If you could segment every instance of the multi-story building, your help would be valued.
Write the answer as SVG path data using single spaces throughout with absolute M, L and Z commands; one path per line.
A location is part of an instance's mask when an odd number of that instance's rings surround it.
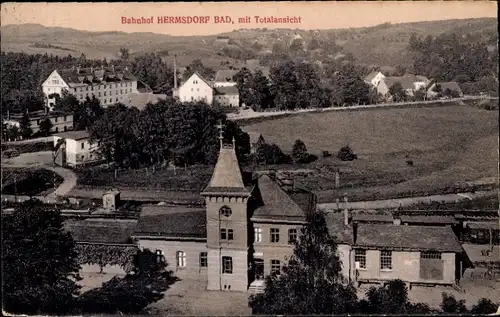
M 62 166 L 69 166 L 74 167 L 103 161 L 103 157 L 99 150 L 99 141 L 92 142 L 87 131 L 69 131 L 54 136 L 54 147 L 57 148 L 59 141 L 63 140 L 59 150 L 57 151 L 56 162 Z
M 193 73 L 189 79 L 182 83 L 178 89 L 174 83 L 173 95 L 182 102 L 190 102 L 201 101 L 205 102 L 209 105 L 216 103 L 217 105 L 229 107 L 239 107 L 239 92 L 234 81 L 232 79 L 233 71 L 227 72 L 223 71 L 219 71 L 216 76 L 216 81 L 212 83 L 205 79 L 197 72 Z
M 40 125 L 44 120 L 49 119 L 52 125 L 50 132 L 55 133 L 69 131 L 73 129 L 73 115 L 64 112 L 58 111 L 47 112 L 43 110 L 34 112 L 27 113 L 30 121 L 30 126 L 34 134 L 40 132 Z M 15 126 L 20 127 L 20 123 L 24 115 L 25 114 L 11 114 L 5 122 L 9 126 Z
M 102 68 L 84 68 L 76 67 L 69 69 L 54 70 L 44 82 L 42 86 L 43 91 L 47 99 L 47 107 L 52 111 L 56 102 L 55 95 L 61 96 L 63 91 L 66 91 L 74 96 L 82 103 L 87 97 L 92 98 L 94 95 L 101 103 L 101 105 L 106 106 L 120 102 L 126 104 L 130 93 L 137 93 L 137 80 L 127 67 L 117 67 L 113 66 L 108 68 L 100 67 Z

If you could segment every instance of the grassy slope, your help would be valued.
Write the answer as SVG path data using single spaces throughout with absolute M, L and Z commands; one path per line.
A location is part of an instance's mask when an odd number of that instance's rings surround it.
M 380 110 L 317 114 L 310 114 L 263 122 L 244 127 L 246 131 L 261 133 L 268 142 L 278 143 L 285 151 L 290 151 L 295 139 L 299 138 L 304 141 L 311 153 L 319 154 L 323 149 L 335 154 L 342 145 L 349 144 L 358 155 L 359 159 L 352 162 L 341 162 L 334 158 L 322 159 L 308 167 L 315 171 L 314 175 L 300 180 L 310 187 L 319 192 L 322 199 L 331 200 L 334 194 L 332 188 L 335 168 L 340 168 L 343 190 L 355 196 L 394 196 L 411 191 L 422 192 L 433 192 L 437 189 L 452 186 L 459 182 L 476 180 L 497 175 L 498 145 L 498 112 L 481 110 L 469 107 L 449 106 L 440 108 L 400 109 Z M 414 161 L 414 166 L 406 165 L 406 154 Z
M 65 56 L 69 54 L 76 55 L 83 53 L 90 58 L 115 58 L 121 46 L 129 48 L 132 54 L 142 54 L 146 52 L 155 52 L 167 50 L 171 56 L 175 53 L 179 55 L 179 66 L 186 66 L 195 58 L 201 58 L 208 61 L 209 67 L 218 67 L 221 61 L 230 59 L 216 55 L 220 50 L 220 46 L 214 44 L 215 36 L 206 36 L 178 37 L 149 33 L 102 32 L 96 33 L 63 28 L 48 28 L 35 24 L 11 25 L 1 27 L 3 51 L 23 51 L 29 53 L 50 53 Z M 394 66 L 400 64 L 407 65 L 411 62 L 411 58 L 406 51 L 406 46 L 411 33 L 415 32 L 421 36 L 436 35 L 448 32 L 490 34 L 496 32 L 497 19 L 471 19 L 467 20 L 454 20 L 387 25 L 365 28 L 334 30 L 321 30 L 316 36 L 324 40 L 334 40 L 343 47 L 344 52 L 351 52 L 358 61 L 367 64 L 388 65 Z M 271 49 L 277 35 L 288 41 L 295 31 L 284 29 L 261 31 L 263 30 L 236 31 L 224 34 L 234 39 L 239 46 L 247 48 L 257 39 L 264 46 L 263 50 Z M 47 49 L 30 47 L 35 43 L 49 44 L 73 50 L 75 52 L 51 48 Z M 298 30 L 306 42 L 310 40 L 313 32 Z

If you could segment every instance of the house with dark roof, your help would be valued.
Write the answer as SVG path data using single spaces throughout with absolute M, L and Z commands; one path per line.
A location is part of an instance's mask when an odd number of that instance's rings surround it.
M 386 77 L 381 79 L 376 87 L 377 87 L 377 92 L 386 98 L 390 98 L 390 88 L 396 84 L 396 83 L 400 83 L 403 89 L 408 96 L 413 96 L 415 92 L 422 89 L 426 89 L 428 84 L 430 83 L 430 80 L 423 76 L 408 74 L 403 75 L 405 76 L 397 77 Z
M 265 276 L 273 272 L 279 272 L 293 251 L 293 241 L 297 238 L 300 227 L 305 223 L 305 213 L 315 211 L 316 201 L 314 194 L 289 181 L 279 182 L 274 175 L 258 175 L 248 181 L 244 180 L 236 154 L 234 142 L 229 145 L 221 143 L 219 156 L 209 183 L 200 194 L 205 200 L 204 208 L 191 208 L 183 206 L 143 206 L 137 226 L 131 235 L 141 248 L 149 248 L 163 254 L 170 266 L 175 267 L 176 275 L 194 277 L 206 280 L 208 290 L 247 291 L 252 284 L 262 282 Z
M 345 210 L 341 212 L 328 212 L 326 216 L 330 233 L 335 237 L 338 245 L 339 256 L 343 264 L 343 273 L 350 280 L 359 284 L 364 283 L 384 283 L 394 279 L 400 279 L 410 284 L 454 285 L 461 277 L 463 271 L 468 265 L 463 249 L 451 225 L 456 223 L 453 219 L 428 219 L 409 217 L 394 218 L 389 214 L 359 214 L 355 211 L 352 216 Z M 433 221 L 448 224 L 439 226 L 433 225 Z M 419 225 L 409 224 L 413 221 Z
M 129 71 L 128 67 L 118 67 L 112 66 L 110 67 L 102 67 L 96 68 L 92 67 L 86 68 L 75 67 L 68 69 L 55 69 L 42 84 L 42 89 L 47 99 L 47 107 L 52 110 L 55 104 L 55 95 L 62 96 L 63 90 L 75 96 L 81 103 L 88 97 L 90 98 L 95 97 L 100 100 L 101 105 L 106 106 L 120 102 L 126 104 L 129 93 L 138 92 L 137 87 L 137 78 Z
M 218 105 L 225 107 L 239 107 L 239 91 L 237 87 L 235 86 L 221 86 L 219 87 L 215 87 L 213 91 L 214 91 L 214 102 Z
M 73 128 L 73 114 L 61 111 L 52 111 L 48 112 L 46 108 L 45 110 L 33 111 L 27 113 L 30 121 L 30 126 L 34 134 L 40 132 L 41 123 L 45 120 L 49 120 L 52 125 L 50 131 L 51 133 L 55 133 L 72 130 Z M 25 113 L 13 113 L 8 115 L 8 117 L 3 121 L 9 126 L 13 126 L 20 127 L 20 123 Z

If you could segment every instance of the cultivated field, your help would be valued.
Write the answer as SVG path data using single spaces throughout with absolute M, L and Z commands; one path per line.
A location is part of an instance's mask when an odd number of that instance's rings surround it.
M 483 110 L 465 106 L 448 106 L 438 108 L 396 109 L 379 109 L 333 113 L 307 114 L 262 122 L 245 126 L 244 131 L 262 134 L 268 143 L 277 143 L 285 152 L 290 152 L 296 139 L 304 141 L 310 153 L 321 155 L 321 151 L 328 151 L 335 154 L 343 145 L 349 145 L 358 156 L 358 160 L 351 162 L 342 162 L 335 158 L 321 158 L 316 162 L 307 167 L 311 169 L 311 174 L 300 181 L 318 193 L 321 201 L 333 200 L 338 194 L 333 194 L 334 170 L 340 168 L 342 190 L 355 197 L 374 199 L 381 199 L 385 197 L 396 197 L 401 195 L 435 193 L 452 189 L 461 183 L 495 176 L 498 172 L 498 112 Z M 413 167 L 406 163 L 407 159 L 413 160 Z

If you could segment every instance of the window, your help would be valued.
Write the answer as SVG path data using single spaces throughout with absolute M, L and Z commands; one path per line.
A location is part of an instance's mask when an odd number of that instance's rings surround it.
M 67 116 L 64 116 L 64 121 L 67 121 Z
M 177 251 L 176 257 L 177 261 L 177 267 L 184 268 L 182 267 L 186 267 L 186 253 L 183 251 Z
M 366 250 L 355 249 L 355 262 L 358 262 L 359 264 L 359 269 L 366 269 Z
M 232 210 L 227 206 L 223 206 L 222 208 L 221 206 L 220 212 L 223 216 L 228 217 L 232 214 Z
M 40 119 L 37 119 L 36 122 L 38 126 L 40 123 Z
M 254 242 L 262 242 L 262 228 L 256 228 L 258 227 L 254 228 Z
M 85 148 L 85 144 L 83 141 L 81 144 L 81 149 L 84 149 Z
M 421 252 L 420 257 L 422 259 L 441 259 L 441 253 L 433 251 L 428 251 L 426 252 Z
M 392 270 L 392 252 L 390 251 L 381 251 L 380 256 L 380 269 L 383 270 Z
M 224 274 L 232 274 L 233 268 L 232 257 L 223 256 L 222 259 L 222 265 L 223 263 L 222 272 Z
M 207 252 L 201 252 L 200 255 L 200 267 L 208 267 L 207 256 Z
M 165 262 L 164 254 L 163 251 L 157 249 L 155 252 L 156 256 L 156 260 L 158 264 L 159 263 Z
M 54 119 L 55 121 L 53 122 L 57 123 L 58 122 L 58 118 L 56 116 Z
M 271 228 L 270 230 L 271 240 L 272 243 L 278 243 L 279 241 L 279 229 L 275 228 Z
M 280 273 L 280 261 L 278 260 L 271 260 L 271 274 L 276 273 L 274 274 L 279 275 Z
M 234 238 L 234 233 L 233 229 L 226 229 L 222 228 L 224 229 L 220 229 L 220 239 L 223 240 L 233 240 Z
M 107 92 L 105 90 L 104 92 L 104 96 L 107 96 Z
M 294 229 L 288 229 L 288 243 L 291 244 L 295 243 L 295 242 L 297 239 L 297 229 L 292 228 Z

